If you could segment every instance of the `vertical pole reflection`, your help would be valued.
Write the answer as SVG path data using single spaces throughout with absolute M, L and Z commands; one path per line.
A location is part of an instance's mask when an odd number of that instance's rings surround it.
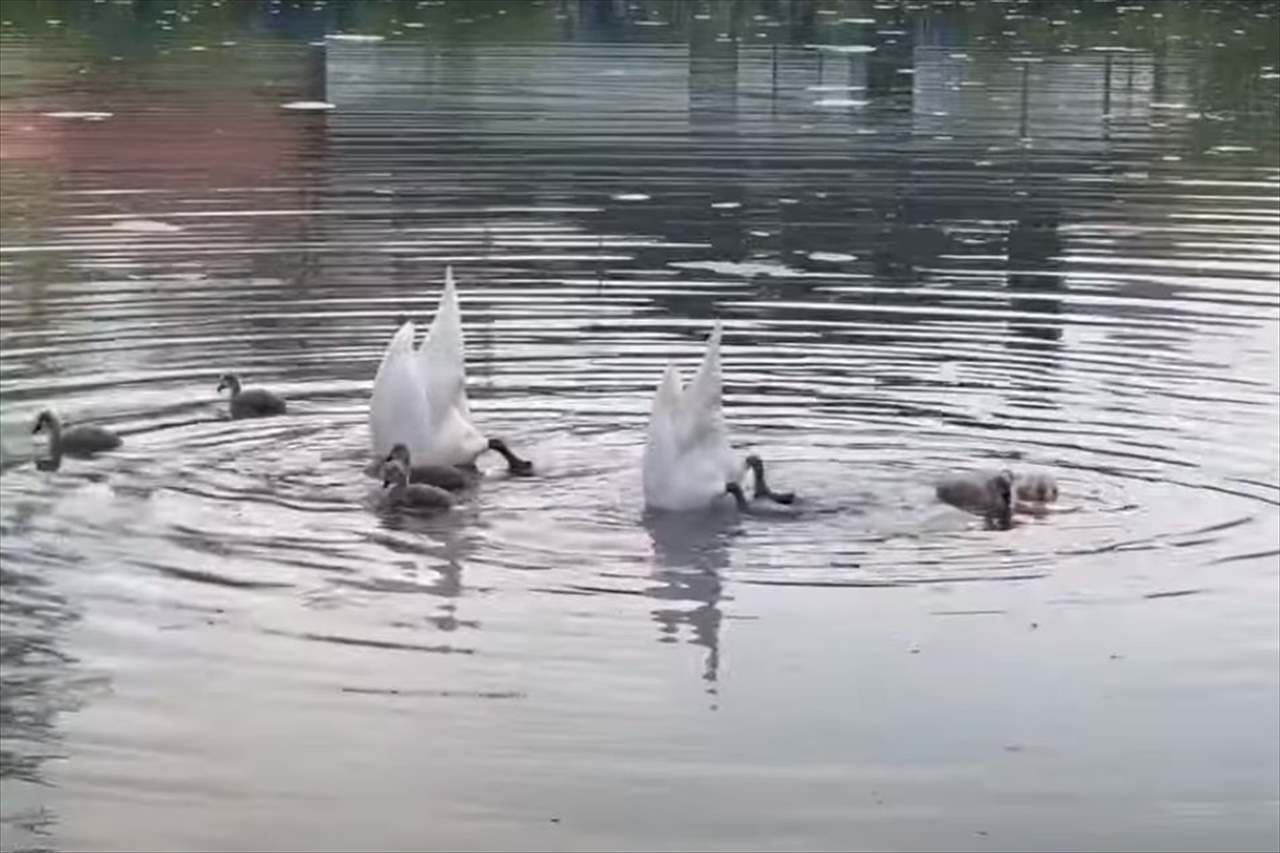
M 1112 64 L 1112 57 L 1109 52 L 1104 58 L 1104 78 L 1102 112 L 1103 139 L 1110 139 L 1110 127 Z
M 1028 118 L 1029 87 L 1030 69 L 1028 63 L 1022 63 L 1021 88 L 1020 119 L 1020 125 L 1019 134 L 1021 139 L 1026 140 L 1029 136 L 1028 129 L 1029 125 Z

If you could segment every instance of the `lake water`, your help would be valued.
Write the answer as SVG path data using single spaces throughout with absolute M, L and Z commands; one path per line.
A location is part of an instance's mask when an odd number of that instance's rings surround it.
M 0 845 L 4 850 L 611 849 L 1277 849 L 1280 839 L 1280 34 L 1275 6 L 1258 3 L 529 2 L 139 3 L 5 3 L 0 10 L 0 345 L 0 682 Z M 536 477 L 509 479 L 497 458 L 482 457 L 483 482 L 448 516 L 422 519 L 377 512 L 378 481 L 364 476 L 371 381 L 399 313 L 428 321 L 448 263 L 458 277 L 475 420 L 536 462 Z M 715 317 L 725 322 L 726 413 L 737 445 L 769 459 L 775 485 L 801 494 L 795 510 L 665 517 L 644 514 L 638 469 L 650 399 L 668 359 L 691 368 Z M 947 472 L 997 467 L 1055 473 L 1062 493 L 1052 511 L 1002 532 L 935 501 L 932 482 Z M 120 451 L 42 471 L 31 423 L 45 406 L 125 435 Z M 225 370 L 288 397 L 287 417 L 233 422 L 214 387 Z

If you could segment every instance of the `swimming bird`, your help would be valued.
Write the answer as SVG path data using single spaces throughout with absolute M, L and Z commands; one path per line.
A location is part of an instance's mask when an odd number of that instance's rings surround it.
M 982 516 L 989 527 L 1008 530 L 1012 525 L 1014 476 L 1008 471 L 1003 470 L 995 474 L 977 473 L 953 476 L 937 482 L 936 493 L 939 499 L 960 509 Z
M 467 486 L 470 480 L 458 467 L 450 465 L 436 465 L 430 464 L 412 465 L 409 451 L 403 443 L 397 443 L 384 460 L 384 464 L 399 462 L 408 472 L 410 483 L 424 483 L 451 491 L 457 491 Z
M 453 504 L 453 497 L 446 491 L 434 486 L 418 483 L 410 483 L 408 469 L 397 459 L 384 464 L 383 472 L 384 500 L 387 506 L 394 508 L 408 508 L 441 510 L 450 508 Z
M 235 419 L 285 414 L 286 404 L 282 398 L 268 391 L 258 388 L 242 390 L 239 378 L 235 375 L 227 373 L 221 377 L 217 389 L 219 393 L 225 388 L 230 389 L 230 413 Z
M 780 503 L 790 503 L 795 499 L 792 493 L 775 493 L 766 485 L 763 461 L 755 454 L 740 462 L 729 446 L 728 433 L 722 411 L 721 348 L 722 328 L 718 320 L 708 340 L 702 363 L 688 386 L 683 386 L 678 368 L 670 363 L 654 395 L 643 462 L 644 503 L 651 508 L 670 510 L 690 510 L 711 505 L 727 494 L 733 497 L 739 509 L 747 509 L 748 503 L 740 482 L 747 469 L 755 473 L 755 497 L 765 497 Z
M 512 474 L 531 474 L 533 464 L 517 456 L 501 438 L 486 438 L 473 424 L 465 389 L 464 342 L 458 300 L 450 266 L 437 311 L 421 345 L 414 349 L 415 325 L 409 320 L 402 323 L 389 343 L 375 377 L 369 416 L 374 459 L 385 459 L 396 444 L 403 444 L 416 464 L 473 466 L 477 456 L 489 449 L 503 455 Z
M 64 429 L 58 416 L 51 410 L 46 409 L 37 416 L 32 431 L 32 435 L 47 431 L 50 439 L 49 448 L 53 469 L 57 467 L 63 455 L 86 457 L 96 453 L 114 449 L 120 446 L 122 442 L 121 438 L 112 431 L 99 426 L 84 424 L 74 426 Z

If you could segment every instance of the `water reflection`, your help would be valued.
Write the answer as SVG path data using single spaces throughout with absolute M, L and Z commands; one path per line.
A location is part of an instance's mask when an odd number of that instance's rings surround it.
M 0 804 L 0 822 L 6 849 L 42 848 L 55 828 L 57 816 L 47 805 L 43 790 L 48 784 L 46 762 L 63 756 L 62 735 L 58 726 L 58 714 L 75 708 L 74 696 L 79 690 L 74 676 L 77 660 L 66 650 L 62 635 L 79 616 L 75 607 L 42 576 L 60 559 L 18 541 L 27 537 L 40 508 L 25 500 L 16 507 L 9 506 L 0 533 L 0 639 L 0 773 L 4 794 Z
M 379 521 L 384 531 L 369 536 L 370 540 L 398 557 L 402 578 L 373 577 L 343 580 L 343 584 L 375 591 L 412 591 L 452 599 L 464 596 L 466 589 L 463 578 L 465 566 L 484 546 L 486 526 L 473 506 L 476 496 L 474 492 L 459 496 L 464 503 L 446 513 L 422 514 L 378 507 Z M 426 582 L 421 579 L 424 574 L 432 579 Z
M 925 846 L 954 846 L 981 829 L 1010 848 L 1089 825 L 1135 848 L 1197 842 L 1274 849 L 1276 429 L 1277 20 L 1271 10 L 1237 3 L 954 5 L 838 1 L 425 3 L 29 3 L 4 6 L 0 125 L 0 543 L 2 847 L 239 847 L 265 836 L 302 847 L 341 843 L 334 826 L 387 846 L 419 846 L 423 801 L 440 840 L 503 846 L 736 845 L 831 847 L 855 836 L 876 847 L 900 843 L 905 811 L 850 809 L 851 790 L 895 788 Z M 546 465 L 532 481 L 486 480 L 444 517 L 380 516 L 366 477 L 368 387 L 397 314 L 428 319 L 446 262 L 458 270 L 476 415 Z M 696 361 L 709 317 L 726 320 L 726 407 L 736 441 L 767 454 L 811 503 L 793 517 L 639 517 L 638 461 L 647 405 L 665 360 Z M 933 502 L 932 476 L 987 464 L 1054 471 L 1065 509 L 995 535 Z M 30 464 L 30 415 L 46 405 L 129 433 L 126 450 L 47 475 Z M 212 388 L 223 370 L 240 370 L 290 398 L 291 417 L 272 424 L 231 423 Z M 726 600 L 760 615 L 734 633 L 734 697 L 719 693 Z M 691 641 L 704 680 L 691 679 L 665 642 Z M 85 692 L 75 672 L 110 671 L 113 693 Z M 354 702 L 334 685 L 395 686 Z M 1106 789 L 1118 761 L 1144 784 Z M 333 102 L 326 114 L 282 109 L 295 99 Z M 1071 753 L 1074 765 L 1045 773 L 1044 757 Z M 23 822 L 53 833 L 46 839 L 10 835 Z M 590 814 L 553 825 L 568 801 Z M 704 689 L 723 712 L 707 727 Z M 1139 732 L 1118 748 L 1096 734 Z M 873 702 L 847 685 L 883 685 Z M 1202 720 L 1233 719 L 1227 737 Z
M 657 566 L 652 575 L 657 585 L 644 588 L 645 596 L 665 601 L 691 601 L 697 604 L 691 608 L 660 607 L 653 610 L 652 615 L 659 624 L 663 642 L 675 642 L 681 625 L 688 625 L 692 631 L 690 642 L 708 649 L 703 678 L 713 687 L 718 678 L 720 653 L 719 632 L 723 614 L 718 606 L 723 596 L 722 572 L 730 566 L 729 546 L 741 533 L 741 522 L 734 514 L 713 512 L 688 514 L 652 512 L 645 515 L 644 526 L 649 536 Z
M 1064 245 L 1058 233 L 1058 223 L 1053 216 L 1036 211 L 1018 218 L 1007 235 L 1007 288 L 1010 295 L 1009 306 L 1014 316 L 1028 318 L 1029 322 L 1010 321 L 1010 347 L 1040 352 L 1052 351 L 1059 346 L 1063 333 L 1060 315 L 1066 288 L 1065 276 L 1059 260 Z

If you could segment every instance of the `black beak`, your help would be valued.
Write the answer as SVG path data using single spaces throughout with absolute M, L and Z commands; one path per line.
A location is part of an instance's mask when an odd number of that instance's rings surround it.
M 734 497 L 737 507 L 741 511 L 745 511 L 748 507 L 748 502 L 739 484 L 735 482 L 726 483 L 725 491 Z
M 44 423 L 43 419 L 39 419 L 35 424 L 32 430 L 32 434 L 40 433 L 43 427 Z

